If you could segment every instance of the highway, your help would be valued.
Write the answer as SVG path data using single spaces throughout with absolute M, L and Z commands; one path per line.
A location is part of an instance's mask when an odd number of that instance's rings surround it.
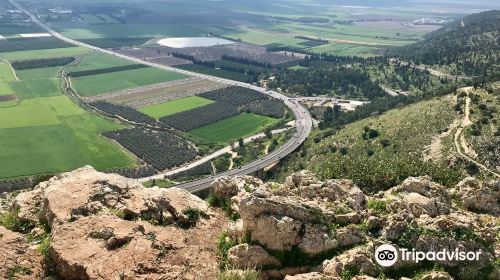
M 245 83 L 184 70 L 162 65 L 145 61 L 138 58 L 128 56 L 94 46 L 75 40 L 68 38 L 57 32 L 39 19 L 33 14 L 14 1 L 8 0 L 12 5 L 29 16 L 31 20 L 56 38 L 74 45 L 88 48 L 92 50 L 122 58 L 137 63 L 146 65 L 160 69 L 175 72 L 216 82 L 228 84 L 256 90 L 272 97 L 283 101 L 285 105 L 291 109 L 296 119 L 296 131 L 289 141 L 271 153 L 263 157 L 240 168 L 231 170 L 206 178 L 178 185 L 175 186 L 191 192 L 198 192 L 209 188 L 214 179 L 224 176 L 247 175 L 264 168 L 280 160 L 297 149 L 307 138 L 311 131 L 313 126 L 312 118 L 308 110 L 301 106 L 298 101 L 289 98 L 277 92 L 268 90 L 260 87 Z

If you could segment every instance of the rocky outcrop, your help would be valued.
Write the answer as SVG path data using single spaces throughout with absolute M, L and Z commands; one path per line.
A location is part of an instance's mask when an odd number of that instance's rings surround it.
M 272 256 L 267 252 L 260 246 L 256 245 L 249 245 L 245 243 L 232 247 L 228 252 L 228 258 L 229 264 L 233 267 L 241 269 L 252 268 L 275 267 L 279 267 L 281 264 L 279 260 Z
M 220 224 L 228 222 L 224 216 L 212 211 L 203 200 L 185 191 L 175 188 L 164 189 L 154 188 L 148 189 L 132 180 L 116 175 L 100 173 L 89 167 L 62 174 L 38 185 L 34 190 L 20 194 L 12 203 L 12 210 L 19 212 L 19 217 L 35 223 L 44 222 L 51 228 L 50 254 L 56 272 L 65 279 L 195 279 L 202 274 L 208 279 L 214 279 L 218 273 L 218 268 L 215 244 L 220 231 Z
M 218 180 L 216 194 L 223 194 L 218 198 L 230 200 L 233 210 L 239 214 L 240 219 L 229 224 L 228 235 L 236 242 L 243 240 L 260 245 L 256 256 L 262 259 L 269 257 L 262 250 L 285 258 L 277 260 L 281 262 L 282 268 L 264 269 L 262 273 L 263 277 L 293 279 L 344 279 L 347 275 L 358 274 L 352 279 L 374 279 L 387 269 L 378 265 L 373 253 L 377 246 L 388 243 L 398 248 L 407 247 L 427 252 L 441 249 L 467 251 L 483 250 L 480 259 L 471 265 L 481 268 L 492 263 L 499 250 L 495 240 L 500 222 L 498 216 L 484 215 L 464 211 L 457 198 L 467 193 L 472 201 L 484 203 L 481 212 L 495 213 L 498 202 L 491 184 L 486 186 L 474 183 L 461 183 L 452 190 L 434 182 L 428 176 L 408 178 L 401 184 L 371 197 L 367 196 L 350 180 L 334 180 L 320 181 L 306 170 L 289 176 L 283 185 L 272 183 L 263 183 L 253 180 L 248 183 L 248 177 L 223 178 Z M 246 244 L 235 246 L 239 268 L 243 263 L 255 262 Z M 392 269 L 418 269 L 419 263 L 398 259 Z M 443 266 L 452 268 L 472 264 L 456 260 L 437 261 Z M 430 279 L 446 279 L 446 273 L 434 272 L 429 274 Z M 288 258 L 296 259 L 292 267 Z M 493 194 L 493 198 L 487 198 L 486 194 Z
M 162 189 L 149 189 L 129 179 L 116 175 L 97 172 L 90 167 L 86 167 L 69 173 L 65 173 L 51 179 L 47 182 L 41 183 L 32 191 L 19 194 L 14 201 L 13 208 L 20 211 L 18 216 L 36 223 L 40 219 L 47 222 L 50 228 L 55 226 L 79 219 L 79 218 L 98 214 L 103 212 L 119 214 L 128 219 L 134 219 L 140 217 L 147 217 L 162 223 L 171 223 L 175 221 L 185 222 L 189 219 L 184 212 L 187 209 L 196 209 L 210 215 L 208 206 L 203 200 L 185 191 L 176 188 Z
M 334 180 L 320 181 L 309 172 L 303 171 L 288 177 L 284 184 L 266 183 L 248 176 L 217 178 L 213 184 L 214 201 L 221 202 L 235 220 L 231 221 L 219 210 L 208 206 L 203 200 L 180 189 L 145 188 L 134 181 L 115 175 L 104 174 L 88 167 L 62 174 L 40 184 L 33 190 L 19 194 L 12 202 L 11 209 L 20 221 L 27 224 L 26 233 L 30 231 L 30 240 L 40 240 L 50 234 L 48 254 L 54 267 L 43 267 L 43 257 L 27 243 L 25 236 L 0 228 L 0 264 L 0 276 L 14 274 L 19 279 L 43 279 L 44 268 L 51 268 L 65 279 L 217 279 L 221 263 L 234 270 L 235 275 L 256 274 L 251 269 L 258 269 L 261 279 L 315 280 L 320 279 L 373 279 L 395 271 L 419 270 L 420 263 L 398 259 L 390 269 L 378 265 L 374 257 L 375 248 L 383 244 L 390 244 L 397 248 L 413 248 L 424 252 L 439 250 L 482 251 L 478 261 L 465 263 L 458 260 L 437 260 L 438 265 L 451 273 L 472 267 L 476 270 L 484 269 L 498 258 L 500 246 L 497 241 L 500 228 L 498 190 L 499 182 L 483 183 L 469 177 L 450 190 L 426 177 L 409 177 L 402 184 L 372 196 L 364 194 L 351 180 Z M 447 272 L 433 271 L 423 275 L 423 279 L 452 279 Z M 44 231 L 45 225 L 50 229 L 50 233 Z
M 354 269 L 359 272 L 359 274 L 365 275 L 376 276 L 378 273 L 378 269 L 372 260 L 372 254 L 364 248 L 355 248 L 344 253 L 330 260 L 328 260 L 323 263 L 322 270 L 323 274 L 327 276 L 337 277 L 341 277 L 344 270 L 349 269 Z
M 500 215 L 500 182 L 494 182 L 483 184 L 474 178 L 468 177 L 461 181 L 455 188 L 454 193 L 457 197 L 457 200 L 461 202 L 465 208 L 471 211 L 496 215 Z
M 411 177 L 405 180 L 401 185 L 391 189 L 385 193 L 385 197 L 389 203 L 388 207 L 394 212 L 399 212 L 406 211 L 414 216 L 427 215 L 434 217 L 438 215 L 447 214 L 450 212 L 451 204 L 451 197 L 446 191 L 445 187 L 432 181 L 432 179 L 428 176 L 424 176 L 422 177 Z
M 42 279 L 44 274 L 43 263 L 42 257 L 35 249 L 31 248 L 26 241 L 25 237 L 20 234 L 10 231 L 0 225 L 0 277 L 6 277 L 3 279 L 21 279 L 25 280 L 36 279 Z

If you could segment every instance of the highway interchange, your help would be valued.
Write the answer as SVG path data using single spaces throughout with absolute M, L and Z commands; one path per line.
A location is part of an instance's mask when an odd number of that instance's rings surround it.
M 149 62 L 133 57 L 128 56 L 94 46 L 75 40 L 68 38 L 57 32 L 40 20 L 33 14 L 14 1 L 9 0 L 15 7 L 28 15 L 30 19 L 44 29 L 54 37 L 71 44 L 88 48 L 92 50 L 122 58 L 137 63 L 146 65 L 160 69 L 175 72 L 216 82 L 238 86 L 255 90 L 268 95 L 276 99 L 282 100 L 286 106 L 290 108 L 294 115 L 296 120 L 295 126 L 296 130 L 290 140 L 276 150 L 261 158 L 239 168 L 220 173 L 213 176 L 182 184 L 176 185 L 176 187 L 184 189 L 191 192 L 198 192 L 209 188 L 212 182 L 217 178 L 225 176 L 245 175 L 250 174 L 266 167 L 280 160 L 297 149 L 307 138 L 311 131 L 313 126 L 312 118 L 308 110 L 306 109 L 296 100 L 291 99 L 286 96 L 275 91 L 271 91 L 261 87 L 245 83 L 198 73 L 188 71 L 171 67 Z

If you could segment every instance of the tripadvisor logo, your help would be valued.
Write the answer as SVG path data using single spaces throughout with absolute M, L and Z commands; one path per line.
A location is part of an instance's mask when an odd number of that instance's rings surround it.
M 394 265 L 396 262 L 398 258 L 398 253 L 397 249 L 393 246 L 388 244 L 384 244 L 380 246 L 375 250 L 375 259 L 378 264 L 384 267 L 388 267 Z
M 375 260 L 380 266 L 387 267 L 394 265 L 399 258 L 403 261 L 409 261 L 417 263 L 425 260 L 432 261 L 478 261 L 482 251 L 461 251 L 457 248 L 450 250 L 445 249 L 438 251 L 427 251 L 429 252 L 418 251 L 414 249 L 410 250 L 403 248 L 397 249 L 393 246 L 389 244 L 383 244 L 376 248 L 375 253 Z

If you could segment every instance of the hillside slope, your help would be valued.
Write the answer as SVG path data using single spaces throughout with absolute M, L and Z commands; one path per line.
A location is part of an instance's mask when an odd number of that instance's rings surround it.
M 413 44 L 392 49 L 387 52 L 388 55 L 421 64 L 445 66 L 453 74 L 484 77 L 496 74 L 500 71 L 500 10 L 492 10 L 467 16 L 447 26 L 426 35 L 424 40 Z
M 404 179 L 410 176 L 430 175 L 435 180 L 446 185 L 456 184 L 461 176 L 459 165 L 453 149 L 453 131 L 461 117 L 460 113 L 455 110 L 456 97 L 450 95 L 391 110 L 378 116 L 373 116 L 347 125 L 336 132 L 328 131 L 316 132 L 306 144 L 301 151 L 291 156 L 281 169 L 283 177 L 293 172 L 303 169 L 313 170 L 321 179 L 346 178 L 354 180 L 362 189 L 375 192 L 386 189 L 399 183 Z

